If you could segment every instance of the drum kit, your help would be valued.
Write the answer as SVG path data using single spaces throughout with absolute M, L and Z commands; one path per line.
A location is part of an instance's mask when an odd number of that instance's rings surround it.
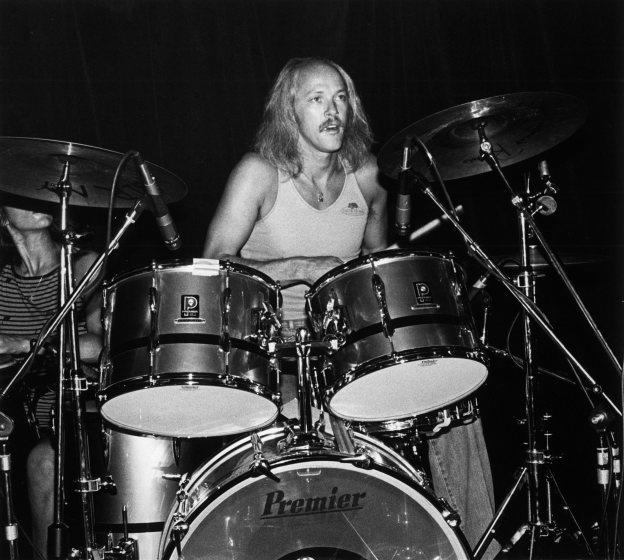
M 473 395 L 488 377 L 488 349 L 476 332 L 463 270 L 452 255 L 404 248 L 361 257 L 327 272 L 305 294 L 310 326 L 298 328 L 294 342 L 282 337 L 280 284 L 256 269 L 225 260 L 197 259 L 158 263 L 113 277 L 103 287 L 104 336 L 97 393 L 97 430 L 88 434 L 85 410 L 86 379 L 81 370 L 71 309 L 79 294 L 96 279 L 107 258 L 143 209 L 143 188 L 170 203 L 186 195 L 186 186 L 176 175 L 145 161 L 135 152 L 124 154 L 68 142 L 27 138 L 0 137 L 3 193 L 42 201 L 61 202 L 63 244 L 60 311 L 45 325 L 29 356 L 34 356 L 50 334 L 60 330 L 59 383 L 59 403 L 71 401 L 79 472 L 72 489 L 81 499 L 82 539 L 70 552 L 63 517 L 64 438 L 58 436 L 54 524 L 49 535 L 50 558 L 165 559 L 350 559 L 481 558 L 512 495 L 525 485 L 528 489 L 528 529 L 533 540 L 552 530 L 542 498 L 548 463 L 536 439 L 534 392 L 537 368 L 531 353 L 533 323 L 542 328 L 592 387 L 597 384 L 557 336 L 534 300 L 535 269 L 546 264 L 536 262 L 528 237 L 539 241 L 550 265 L 567 277 L 532 218 L 548 209 L 556 187 L 547 185 L 539 192 L 512 193 L 523 239 L 515 281 L 509 279 L 462 227 L 453 206 L 439 201 L 431 184 L 464 177 L 493 169 L 510 189 L 501 168 L 538 155 L 570 136 L 585 121 L 584 107 L 573 97 L 549 93 L 520 93 L 479 100 L 436 113 L 402 130 L 383 146 L 378 158 L 381 172 L 400 181 L 405 192 L 420 188 L 464 241 L 470 254 L 519 302 L 524 318 L 528 456 L 509 495 L 476 548 L 470 551 L 451 507 L 434 495 L 422 468 L 395 440 L 403 441 L 475 419 L 479 410 Z M 77 236 L 68 226 L 69 206 L 114 207 L 127 208 L 125 222 L 80 282 L 73 281 L 72 252 Z M 280 382 L 287 361 L 297 363 L 298 420 L 283 418 Z M 12 558 L 18 558 L 15 524 L 7 499 L 7 539 Z M 28 373 L 28 358 L 0 394 L 1 403 Z M 231 442 L 216 453 L 206 442 L 227 436 Z M 10 421 L 0 422 L 5 456 Z M 93 476 L 91 458 L 101 458 L 102 476 Z M 57 412 L 57 431 L 64 425 L 62 406 Z M 597 337 L 608 347 L 578 298 Z M 10 488 L 10 469 L 4 469 L 5 487 Z M 622 414 L 605 394 L 607 405 Z M 137 169 L 125 165 L 134 158 Z

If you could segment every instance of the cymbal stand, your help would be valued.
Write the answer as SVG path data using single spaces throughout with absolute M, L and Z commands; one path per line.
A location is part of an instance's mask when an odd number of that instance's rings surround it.
M 438 208 L 446 216 L 448 220 L 461 235 L 472 256 L 480 262 L 519 303 L 527 316 L 533 320 L 550 339 L 563 353 L 566 357 L 583 376 L 590 381 L 591 386 L 596 386 L 596 382 L 552 329 L 547 318 L 531 298 L 517 288 L 514 284 L 487 255 L 457 220 L 439 200 L 437 196 L 433 193 L 429 185 L 422 182 L 416 181 L 421 190 Z M 503 511 L 508 504 L 512 496 L 521 485 L 528 471 L 528 467 L 523 467 L 515 482 L 514 486 L 504 501 L 500 509 L 473 552 L 476 560 L 482 556 L 485 550 L 485 546 L 493 536 L 493 527 L 498 523 Z M 622 413 L 608 396 L 601 391 L 600 395 L 609 406 L 622 418 Z M 527 216 L 527 211 L 521 211 L 522 215 Z
M 550 432 L 544 431 L 545 440 L 543 449 L 538 442 L 538 429 L 536 400 L 537 386 L 537 371 L 534 354 L 535 340 L 530 316 L 523 310 L 522 317 L 523 324 L 525 391 L 525 419 L 527 447 L 524 466 L 520 470 L 511 491 L 507 494 L 502 506 L 476 547 L 474 553 L 476 559 L 480 558 L 484 545 L 494 533 L 495 526 L 514 494 L 525 485 L 527 490 L 527 520 L 520 525 L 503 551 L 507 552 L 530 530 L 529 559 L 534 557 L 536 539 L 557 536 L 562 532 L 557 526 L 553 514 L 553 491 L 556 491 L 575 528 L 574 533 L 580 536 L 590 557 L 593 553 L 574 516 L 568 507 L 564 498 L 549 467 L 553 460 L 550 448 Z M 518 287 L 522 289 L 526 297 L 535 303 L 536 295 L 535 273 L 531 257 L 529 242 L 532 232 L 522 211 L 517 212 L 521 247 L 521 269 L 516 279 Z M 534 206 L 530 190 L 530 181 L 527 177 L 523 206 L 528 207 Z M 545 422 L 551 417 L 545 413 L 540 419 Z
M 64 558 L 67 548 L 66 543 L 67 527 L 63 520 L 63 497 L 65 457 L 64 432 L 64 406 L 65 396 L 68 392 L 72 407 L 74 430 L 79 466 L 75 490 L 79 494 L 85 555 L 95 548 L 92 492 L 97 491 L 97 483 L 91 477 L 90 463 L 85 420 L 85 403 L 84 394 L 87 389 L 87 380 L 81 368 L 77 325 L 74 305 L 71 306 L 65 319 L 59 326 L 59 376 L 56 415 L 56 442 L 54 520 L 49 529 L 48 538 L 48 554 L 53 558 Z M 73 262 L 74 244 L 77 238 L 76 233 L 68 228 L 69 199 L 72 192 L 72 186 L 70 180 L 70 165 L 69 160 L 64 163 L 63 176 L 57 185 L 56 190 L 61 202 L 61 231 L 62 235 L 60 279 L 60 306 L 65 303 L 74 290 L 74 271 Z

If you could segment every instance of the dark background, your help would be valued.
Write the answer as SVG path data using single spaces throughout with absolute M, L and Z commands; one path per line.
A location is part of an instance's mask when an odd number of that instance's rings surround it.
M 621 235 L 624 68 L 621 1 L 611 0 L 472 0 L 387 0 L 265 1 L 255 0 L 185 1 L 161 0 L 23 1 L 1 0 L 0 5 L 0 134 L 78 142 L 117 151 L 138 150 L 150 161 L 177 173 L 188 185 L 188 197 L 171 207 L 186 244 L 177 256 L 199 256 L 207 226 L 232 166 L 250 146 L 268 89 L 282 65 L 293 56 L 325 56 L 343 65 L 355 80 L 376 135 L 375 151 L 400 129 L 435 112 L 476 99 L 523 91 L 553 91 L 571 94 L 586 102 L 587 121 L 573 136 L 543 154 L 560 189 L 556 214 L 538 219 L 550 243 L 560 254 L 574 254 L 589 262 L 567 268 L 573 282 L 619 359 L 621 354 Z M 540 384 L 539 408 L 554 413 L 554 446 L 565 458 L 554 466 L 563 491 L 585 530 L 600 516 L 594 465 L 596 437 L 587 420 L 590 410 L 579 389 L 546 377 Z M 498 502 L 504 496 L 522 459 L 523 431 L 514 424 L 523 409 L 523 374 L 504 360 L 494 359 L 487 385 L 479 394 L 494 473 Z M 492 173 L 448 182 L 453 202 L 465 205 L 464 224 L 494 257 L 517 252 L 517 225 L 507 192 Z M 615 398 L 618 379 L 562 286 L 550 272 L 538 279 L 538 298 L 560 335 L 596 380 Z M 113 273 L 169 258 L 149 215 L 143 217 L 112 262 Z M 518 306 L 500 288 L 490 282 L 493 305 L 488 342 L 502 348 Z M 465 257 L 454 232 L 443 228 L 423 238 L 417 246 L 456 251 L 472 282 L 482 271 Z M 104 211 L 83 209 L 72 216 L 95 231 L 92 246 L 101 246 L 105 224 Z M 539 333 L 538 350 L 540 365 L 569 372 L 558 351 Z M 533 159 L 507 168 L 509 180 L 519 189 L 524 172 L 536 170 Z M 417 198 L 416 226 L 438 216 L 428 200 Z M 503 537 L 523 517 L 524 495 L 505 519 Z M 517 324 L 510 337 L 513 352 L 521 353 Z M 473 313 L 480 324 L 481 304 L 476 299 Z M 38 181 L 36 168 L 26 180 Z

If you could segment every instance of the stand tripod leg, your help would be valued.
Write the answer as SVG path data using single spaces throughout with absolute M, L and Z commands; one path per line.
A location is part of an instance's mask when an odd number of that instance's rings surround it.
M 527 467 L 523 466 L 519 471 L 512 487 L 504 499 L 499 509 L 495 514 L 493 519 L 487 528 L 485 532 L 473 550 L 473 556 L 474 560 L 479 560 L 483 555 L 486 549 L 486 545 L 489 544 L 495 533 L 495 528 L 515 493 L 520 490 L 526 481 L 527 471 Z
M 577 520 L 569 506 L 551 470 L 547 468 L 546 473 L 546 479 L 554 488 L 562 504 L 562 509 L 566 512 L 574 527 L 574 532 L 573 534 L 576 539 L 581 540 L 589 557 L 595 557 L 591 547 L 584 534 Z

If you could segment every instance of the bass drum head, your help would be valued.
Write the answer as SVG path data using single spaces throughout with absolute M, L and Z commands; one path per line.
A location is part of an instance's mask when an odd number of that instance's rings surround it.
M 366 469 L 330 458 L 325 460 L 311 458 L 277 466 L 271 471 L 281 480 L 277 482 L 264 476 L 251 477 L 248 468 L 209 497 L 204 494 L 204 503 L 197 507 L 197 503 L 192 504 L 193 511 L 187 519 L 189 529 L 180 544 L 184 560 L 241 560 L 350 559 L 383 560 L 469 559 L 464 539 L 456 529 L 448 524 L 440 505 L 415 483 L 397 477 L 384 467 Z M 173 542 L 165 543 L 163 559 L 180 560 Z

